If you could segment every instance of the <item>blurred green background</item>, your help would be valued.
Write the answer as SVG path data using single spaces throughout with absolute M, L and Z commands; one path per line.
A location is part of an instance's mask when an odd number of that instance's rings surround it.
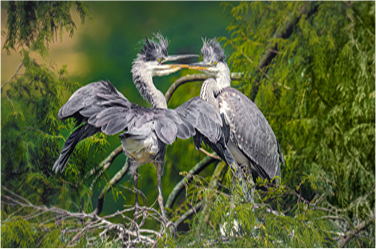
M 220 2 L 84 2 L 89 8 L 93 19 L 81 24 L 79 17 L 75 11 L 70 11 L 77 26 L 74 35 L 71 39 L 68 34 L 64 33 L 62 43 L 58 36 L 55 42 L 49 45 L 49 55 L 45 61 L 35 53 L 30 55 L 39 62 L 55 65 L 56 71 L 64 64 L 68 65 L 68 72 L 72 80 L 77 81 L 82 85 L 104 79 L 109 79 L 131 102 L 146 106 L 150 106 L 140 95 L 132 81 L 132 76 L 130 72 L 133 60 L 139 52 L 145 37 L 151 38 L 153 33 L 160 32 L 170 41 L 169 54 L 188 53 L 194 53 L 199 54 L 202 46 L 202 38 L 208 38 L 224 36 L 229 37 L 229 33 L 226 29 L 232 18 L 227 18 L 230 13 L 220 6 Z M 178 153 L 181 148 L 194 148 L 193 141 L 190 139 L 186 141 L 178 141 L 172 146 L 168 146 L 162 186 L 165 202 L 169 193 L 178 181 L 183 177 L 178 174 L 182 170 L 188 170 L 203 157 L 202 153 L 195 150 L 189 150 L 189 153 Z M 153 165 L 146 165 L 140 168 L 140 186 L 151 203 L 157 196 L 157 182 L 155 169 Z M 199 94 L 200 83 L 193 83 L 182 87 L 174 94 L 169 106 L 174 108 L 189 99 Z M 2 49 L 2 82 L 9 79 L 14 72 L 21 59 L 20 55 L 13 52 L 10 56 Z M 182 71 L 167 77 L 153 79 L 156 85 L 164 94 L 174 80 L 186 72 Z M 109 145 L 106 150 L 106 154 L 95 155 L 95 161 L 99 163 L 121 143 L 116 135 L 108 137 Z M 112 212 L 122 208 L 124 203 L 120 201 L 115 201 L 110 195 L 105 199 L 104 214 Z M 116 159 L 108 172 L 107 179 L 112 176 L 124 165 L 125 155 L 120 155 Z M 7 2 L 1 2 L 2 18 L 2 31 L 5 31 Z M 135 198 L 130 194 L 125 194 L 127 204 L 132 204 Z M 95 209 L 95 199 L 98 194 L 98 188 L 95 189 L 93 203 Z M 61 131 L 64 136 L 69 136 L 68 131 Z M 97 186 L 103 187 L 104 183 L 103 179 Z M 129 181 L 129 175 L 120 184 Z M 133 181 L 126 184 L 133 187 Z M 214 168 L 207 168 L 208 173 Z

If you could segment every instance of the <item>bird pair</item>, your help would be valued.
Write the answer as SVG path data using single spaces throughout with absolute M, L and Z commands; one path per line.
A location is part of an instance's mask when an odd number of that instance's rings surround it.
M 274 134 L 265 118 L 255 105 L 245 96 L 236 90 L 231 88 L 230 70 L 225 62 L 224 52 L 219 43 L 213 39 L 209 42 L 204 41 L 204 45 L 201 51 L 203 55 L 203 62 L 193 64 L 188 66 L 180 64 L 164 64 L 167 62 L 197 56 L 195 55 L 183 55 L 171 56 L 167 54 L 168 42 L 158 33 L 156 37 L 159 42 L 146 40 L 141 51 L 133 63 L 132 69 L 133 81 L 143 98 L 152 104 L 152 108 L 141 107 L 128 101 L 109 81 L 104 81 L 92 83 L 78 89 L 60 110 L 58 115 L 59 119 L 74 117 L 80 126 L 70 135 L 64 145 L 59 158 L 52 167 L 56 172 L 63 171 L 68 160 L 78 142 L 99 132 L 111 135 L 122 132 L 120 136 L 124 153 L 127 157 L 127 163 L 137 183 L 137 170 L 140 165 L 153 162 L 156 167 L 158 182 L 158 200 L 163 218 L 166 223 L 161 186 L 161 177 L 167 144 L 172 144 L 178 137 L 182 139 L 193 137 L 196 147 L 200 148 L 203 142 L 213 149 L 227 164 L 231 166 L 239 179 L 243 181 L 243 176 L 237 168 L 237 162 L 248 165 L 254 178 L 259 176 L 264 179 L 271 179 L 275 176 L 280 176 L 280 162 L 284 163 L 282 152 Z M 186 102 L 174 110 L 167 108 L 167 103 L 164 96 L 153 84 L 152 77 L 167 75 L 186 67 L 207 72 L 214 77 L 204 82 L 201 90 L 200 97 L 196 97 Z M 97 214 L 102 210 L 97 208 Z

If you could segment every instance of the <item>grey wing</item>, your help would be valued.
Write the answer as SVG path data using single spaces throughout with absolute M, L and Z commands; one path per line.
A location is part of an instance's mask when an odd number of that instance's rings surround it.
M 128 111 L 132 104 L 120 93 L 116 89 L 109 81 L 101 81 L 92 83 L 80 88 L 74 93 L 72 95 L 65 105 L 60 109 L 58 115 L 59 119 L 64 119 L 72 117 L 76 118 L 77 122 L 76 126 L 85 123 L 77 128 L 67 139 L 62 149 L 59 157 L 52 168 L 56 173 L 61 170 L 63 171 L 76 145 L 81 141 L 101 131 L 109 135 L 116 133 L 123 129 L 132 116 L 132 113 Z
M 72 94 L 67 103 L 63 105 L 59 111 L 58 116 L 59 119 L 64 119 L 75 116 L 80 115 L 84 118 L 87 118 L 96 113 L 102 110 L 107 106 L 118 105 L 128 107 L 131 103 L 108 81 L 101 81 L 99 82 L 94 82 L 80 88 Z
M 187 129 L 189 136 L 195 136 L 196 132 L 195 131 L 199 132 L 203 136 L 207 138 L 210 142 L 214 143 L 218 142 L 223 134 L 222 129 L 222 120 L 220 114 L 210 104 L 198 97 L 192 99 L 182 104 L 182 105 L 175 109 L 177 113 L 183 122 Z
M 101 81 L 92 83 L 80 88 L 74 93 L 63 107 L 59 111 L 58 115 L 59 119 L 64 119 L 74 117 L 78 120 L 77 125 L 88 120 L 88 124 L 101 129 L 101 131 L 108 135 L 112 135 L 119 132 L 124 129 L 134 116 L 134 105 L 127 100 L 109 81 Z
M 234 140 L 240 151 L 254 163 L 256 168 L 261 174 L 259 175 L 265 175 L 260 171 L 264 171 L 271 180 L 275 176 L 281 177 L 280 168 L 280 162 L 284 163 L 283 154 L 273 131 L 266 119 L 256 105 L 243 94 L 237 90 L 232 88 L 226 88 L 217 96 L 220 107 L 220 112 L 225 114 L 230 126 L 232 135 L 231 138 Z

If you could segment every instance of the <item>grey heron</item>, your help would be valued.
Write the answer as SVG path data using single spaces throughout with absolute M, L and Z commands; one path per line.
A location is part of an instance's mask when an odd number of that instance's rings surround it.
M 195 98 L 185 103 L 175 110 L 167 109 L 167 104 L 163 94 L 153 84 L 152 77 L 167 75 L 177 71 L 187 65 L 165 64 L 167 62 L 192 57 L 196 55 L 181 55 L 171 56 L 167 54 L 168 42 L 162 36 L 158 34 L 159 43 L 147 39 L 141 51 L 134 60 L 132 68 L 133 80 L 142 97 L 151 103 L 152 108 L 142 107 L 132 103 L 127 99 L 108 81 L 95 82 L 79 88 L 62 107 L 58 114 L 59 119 L 75 118 L 78 127 L 67 139 L 58 158 L 53 167 L 54 172 L 63 171 L 69 158 L 78 142 L 99 132 L 111 135 L 122 132 L 120 136 L 124 153 L 127 157 L 127 163 L 137 181 L 137 167 L 147 163 L 153 163 L 156 167 L 158 182 L 158 201 L 165 223 L 166 219 L 164 210 L 161 183 L 161 178 L 167 144 L 172 144 L 177 137 L 185 139 L 200 133 L 210 144 L 224 144 L 224 140 L 222 120 L 220 116 L 211 105 L 199 98 Z M 229 165 L 236 161 L 229 152 L 223 154 L 224 158 Z
M 218 41 L 214 38 L 209 41 L 203 40 L 203 46 L 201 50 L 203 61 L 189 65 L 189 69 L 199 70 L 209 74 L 213 77 L 208 79 L 202 85 L 200 96 L 214 107 L 222 116 L 231 129 L 227 146 L 238 163 L 242 165 L 247 165 L 251 172 L 254 183 L 259 176 L 262 180 L 267 179 L 270 181 L 276 176 L 281 178 L 281 164 L 285 164 L 283 153 L 275 135 L 267 120 L 257 106 L 241 92 L 231 87 L 230 69 L 225 61 L 224 51 Z M 276 177 L 274 181 L 278 181 Z

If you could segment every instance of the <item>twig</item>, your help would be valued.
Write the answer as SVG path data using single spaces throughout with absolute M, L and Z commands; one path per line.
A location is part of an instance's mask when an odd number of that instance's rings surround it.
M 177 220 L 172 224 L 176 227 L 174 228 L 176 228 L 183 222 L 191 215 L 192 215 L 192 214 L 197 212 L 197 210 L 201 209 L 202 205 L 201 201 L 200 203 L 197 203 L 194 207 L 190 209 L 185 213 Z
M 341 245 L 340 248 L 343 248 L 351 238 L 364 229 L 371 223 L 375 221 L 375 219 L 374 214 L 370 219 L 362 224 L 363 225 L 356 226 L 354 230 L 349 232 L 346 236 L 347 236 Z
M 217 160 L 221 160 L 221 158 L 217 156 L 206 151 L 205 149 L 201 148 L 199 150 L 208 156 L 212 158 Z
M 187 176 L 182 179 L 179 181 L 171 192 L 167 200 L 165 207 L 170 209 L 173 205 L 176 199 L 183 189 L 186 181 L 189 181 L 189 176 L 195 175 L 199 173 L 209 165 L 215 161 L 217 160 L 213 158 L 209 157 L 206 157 L 198 163 L 188 172 Z
M 13 80 L 14 77 L 17 76 L 17 75 L 23 64 L 23 61 L 21 61 L 21 62 L 18 66 L 15 74 L 9 79 L 1 85 L 2 90 L 4 86 L 12 80 Z
M 125 164 L 120 171 L 117 172 L 117 173 L 110 181 L 102 190 L 98 197 L 97 203 L 97 207 L 96 208 L 93 212 L 94 213 L 97 215 L 99 215 L 102 211 L 103 207 L 104 199 L 106 195 L 110 190 L 111 188 L 121 181 L 122 178 L 127 174 L 130 167 L 130 164 L 127 157 Z
M 97 173 L 98 170 L 102 170 L 101 171 L 96 177 L 91 185 L 91 189 L 94 186 L 95 182 L 103 173 L 105 171 L 110 167 L 112 163 L 116 158 L 117 156 L 121 154 L 122 150 L 122 145 L 120 145 L 107 156 L 98 166 L 90 170 L 88 174 L 86 175 L 85 176 L 81 182 L 81 183 L 88 178 L 96 173 Z

